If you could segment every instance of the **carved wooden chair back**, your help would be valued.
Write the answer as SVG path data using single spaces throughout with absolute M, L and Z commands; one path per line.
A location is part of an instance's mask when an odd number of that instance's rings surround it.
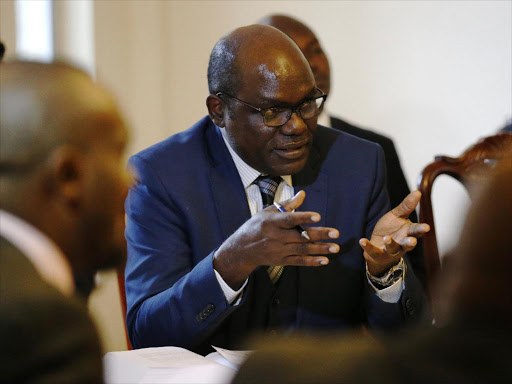
M 434 287 L 441 269 L 441 265 L 437 243 L 436 231 L 434 221 L 431 196 L 433 184 L 436 178 L 443 174 L 451 176 L 463 184 L 471 197 L 476 185 L 484 181 L 495 164 L 502 156 L 506 147 L 512 143 L 512 133 L 506 132 L 483 138 L 466 150 L 463 154 L 456 158 L 445 156 L 436 156 L 434 161 L 424 168 L 419 178 L 418 189 L 422 194 L 420 202 L 419 221 L 429 224 L 431 228 L 430 232 L 422 239 L 424 253 L 426 278 L 429 292 L 428 293 L 433 316 L 435 316 L 436 306 Z

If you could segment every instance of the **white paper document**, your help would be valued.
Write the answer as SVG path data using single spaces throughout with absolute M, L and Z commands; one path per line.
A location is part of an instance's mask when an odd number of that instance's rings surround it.
M 231 368 L 195 353 L 179 347 L 161 347 L 159 348 L 148 348 L 129 351 L 109 352 L 104 357 L 104 379 L 107 384 L 150 383 L 203 383 L 228 384 L 236 373 L 236 369 Z
M 216 361 L 222 364 L 232 368 L 238 370 L 241 365 L 249 356 L 253 351 L 235 350 L 230 350 L 218 347 L 211 345 L 218 352 L 213 352 L 206 357 L 209 358 L 212 356 L 212 360 Z M 217 357 L 216 355 L 217 354 L 221 357 Z

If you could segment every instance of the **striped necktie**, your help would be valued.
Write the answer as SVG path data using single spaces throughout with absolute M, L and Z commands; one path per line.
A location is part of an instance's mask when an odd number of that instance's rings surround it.
M 253 182 L 259 187 L 262 197 L 263 209 L 273 204 L 275 195 L 281 180 L 281 177 L 272 176 L 268 176 L 261 175 Z M 278 281 L 283 271 L 284 267 L 282 266 L 270 266 L 267 271 L 272 282 L 274 284 Z

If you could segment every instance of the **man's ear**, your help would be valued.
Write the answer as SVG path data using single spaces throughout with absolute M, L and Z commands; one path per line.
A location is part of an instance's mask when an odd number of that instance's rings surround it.
M 47 161 L 46 184 L 49 193 L 59 202 L 72 209 L 76 209 L 81 206 L 84 196 L 87 192 L 85 182 L 86 174 L 85 170 L 86 166 L 86 158 L 84 154 L 79 151 L 79 149 L 70 145 L 64 145 L 57 148 L 52 152 Z
M 209 113 L 209 115 L 213 122 L 219 127 L 224 127 L 225 125 L 224 119 L 225 113 L 225 105 L 221 99 L 215 95 L 211 94 L 206 98 L 206 103 Z

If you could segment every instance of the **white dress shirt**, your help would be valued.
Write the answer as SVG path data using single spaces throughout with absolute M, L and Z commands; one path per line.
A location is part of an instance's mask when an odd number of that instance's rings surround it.
M 225 129 L 219 127 L 228 150 L 232 157 L 241 178 L 242 183 L 245 189 L 251 216 L 261 210 L 263 205 L 261 194 L 259 187 L 252 183 L 262 174 L 253 168 L 240 158 L 230 145 L 227 139 Z M 389 303 L 394 303 L 398 302 L 405 287 L 404 279 L 402 278 L 393 285 L 379 291 L 368 279 L 370 285 L 375 291 L 378 297 L 382 300 Z M 236 305 L 240 302 L 241 294 L 247 283 L 247 279 L 240 289 L 235 291 L 226 283 L 218 272 L 214 270 L 216 277 L 228 303 Z M 275 195 L 275 201 L 281 202 L 290 199 L 294 196 L 294 192 L 291 175 L 284 175 Z
M 27 257 L 41 277 L 49 284 L 58 290 L 64 295 L 70 297 L 74 294 L 75 286 L 73 277 L 70 265 L 62 252 L 54 242 L 39 230 L 24 220 L 4 210 L 0 210 L 0 235 L 17 248 Z

